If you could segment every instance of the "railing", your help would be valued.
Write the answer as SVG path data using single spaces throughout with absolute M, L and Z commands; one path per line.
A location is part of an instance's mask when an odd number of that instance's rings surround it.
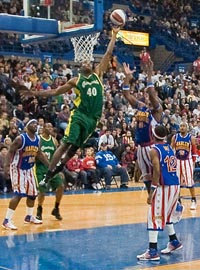
M 174 62 L 174 61 L 176 58 L 173 52 L 170 52 L 170 53 L 166 59 L 161 63 L 160 70 L 163 72 L 169 69 L 170 67 Z

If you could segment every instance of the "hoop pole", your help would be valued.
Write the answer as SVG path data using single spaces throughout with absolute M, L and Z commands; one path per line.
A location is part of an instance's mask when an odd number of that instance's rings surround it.
M 50 17 L 51 11 L 51 6 L 49 4 L 47 7 L 48 19 L 51 19 L 51 15 Z
M 70 0 L 70 11 L 69 15 L 70 13 L 70 19 L 69 17 L 70 20 L 71 25 L 73 21 L 73 0 Z
M 30 6 L 30 2 L 26 0 L 23 0 L 23 6 L 24 12 L 24 16 L 29 16 L 29 12 L 30 8 L 29 8 Z
M 94 8 L 95 18 L 95 27 L 97 31 L 102 31 L 103 27 L 103 12 L 104 14 L 103 5 L 103 0 L 94 0 L 95 2 Z

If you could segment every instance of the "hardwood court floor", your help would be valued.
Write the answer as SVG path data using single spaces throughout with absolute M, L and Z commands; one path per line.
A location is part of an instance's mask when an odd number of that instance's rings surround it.
M 1 241 L 0 244 L 0 269 L 13 270 L 119 270 L 148 269 L 200 269 L 200 205 L 195 212 L 189 210 L 190 203 L 188 190 L 184 190 L 184 197 L 183 201 L 185 208 L 183 219 L 175 227 L 178 236 L 182 241 L 184 246 L 182 250 L 167 256 L 161 256 L 160 262 L 137 262 L 136 255 L 146 251 L 148 244 L 148 234 L 146 228 L 146 215 L 148 207 L 146 203 L 146 191 L 142 189 L 141 185 L 132 184 L 131 188 L 125 191 L 114 188 L 110 191 L 94 192 L 75 191 L 65 193 L 63 198 L 61 207 L 62 221 L 56 221 L 51 213 L 54 203 L 54 196 L 51 195 L 46 197 L 43 217 L 44 221 L 42 225 L 23 224 L 23 220 L 25 215 L 25 199 L 22 199 L 16 211 L 14 218 L 15 225 L 19 228 L 17 231 L 0 230 Z M 8 204 L 9 200 L 6 196 L 2 196 L 0 200 L 0 218 L 3 220 Z M 163 248 L 168 243 L 168 238 L 166 232 L 159 232 L 159 250 Z M 199 201 L 200 187 L 196 188 L 198 203 Z

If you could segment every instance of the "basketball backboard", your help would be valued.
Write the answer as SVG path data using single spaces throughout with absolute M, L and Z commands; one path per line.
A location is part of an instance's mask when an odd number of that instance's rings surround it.
M 65 39 L 72 36 L 84 35 L 84 34 L 101 31 L 103 26 L 103 0 L 69 0 L 69 4 L 63 4 L 64 2 L 60 0 L 24 0 L 24 15 L 28 17 L 32 17 L 41 18 L 47 22 L 53 20 L 57 20 L 58 34 L 51 37 L 47 36 L 46 34 L 42 35 L 25 34 L 22 39 L 22 43 L 28 44 L 31 43 L 38 43 L 45 40 Z

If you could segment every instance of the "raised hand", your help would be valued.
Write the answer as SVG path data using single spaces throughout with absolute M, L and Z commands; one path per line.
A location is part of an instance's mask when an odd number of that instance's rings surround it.
M 37 91 L 35 90 L 30 89 L 26 88 L 28 89 L 20 89 L 19 91 L 21 100 L 22 99 L 23 100 L 27 97 L 32 97 L 36 96 Z
M 145 70 L 148 76 L 152 76 L 153 70 L 154 65 L 152 60 L 150 58 L 147 63 L 146 61 L 145 68 Z
M 113 33 L 117 34 L 120 30 L 120 27 L 116 26 L 112 28 L 113 32 Z
M 135 72 L 135 68 L 134 70 L 131 70 L 129 64 L 123 63 L 124 71 L 126 76 L 130 76 Z

